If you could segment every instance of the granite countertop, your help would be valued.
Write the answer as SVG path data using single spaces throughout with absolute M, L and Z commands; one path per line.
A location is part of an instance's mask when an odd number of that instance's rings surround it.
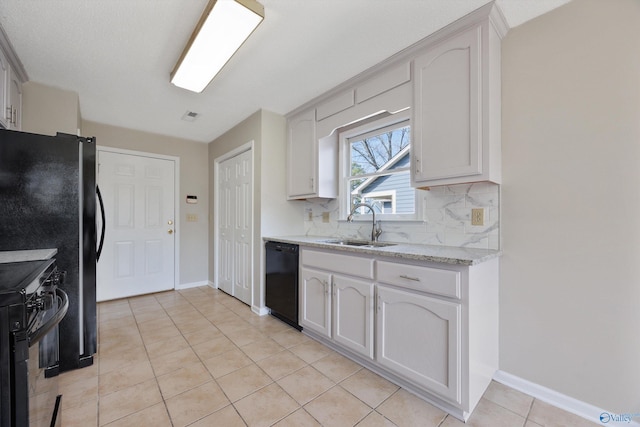
M 0 264 L 5 263 L 22 262 L 26 261 L 45 260 L 51 258 L 58 253 L 56 248 L 51 249 L 26 250 L 10 251 L 0 251 Z
M 380 243 L 393 243 L 393 246 L 372 247 L 352 246 L 330 243 L 341 238 L 324 236 L 278 236 L 276 237 L 264 237 L 263 241 L 271 241 L 296 244 L 304 246 L 356 253 L 361 253 L 412 260 L 424 261 L 460 265 L 475 265 L 500 256 L 502 251 L 495 250 L 457 247 L 388 242 Z

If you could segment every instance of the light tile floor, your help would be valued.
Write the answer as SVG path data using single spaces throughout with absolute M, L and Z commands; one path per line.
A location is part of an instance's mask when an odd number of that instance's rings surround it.
M 60 391 L 63 395 L 62 422 L 63 427 L 111 426 L 194 426 L 279 426 L 423 426 L 465 426 L 461 422 L 375 374 L 269 316 L 256 316 L 244 303 L 208 286 L 107 302 L 98 304 L 98 351 L 93 366 L 59 375 Z M 495 382 L 487 391 L 467 424 L 471 426 L 513 427 L 564 426 L 581 426 L 596 425 Z

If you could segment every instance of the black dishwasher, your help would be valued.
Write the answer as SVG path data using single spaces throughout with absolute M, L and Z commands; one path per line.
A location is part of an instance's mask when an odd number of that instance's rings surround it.
M 298 323 L 298 264 L 299 256 L 298 245 L 268 241 L 265 243 L 266 257 L 266 290 L 265 301 L 266 305 L 270 310 L 272 315 L 299 330 L 302 330 Z

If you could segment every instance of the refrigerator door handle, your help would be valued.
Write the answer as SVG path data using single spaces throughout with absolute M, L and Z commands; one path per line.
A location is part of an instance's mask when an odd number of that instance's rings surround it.
M 97 251 L 97 255 L 96 262 L 99 261 L 100 257 L 103 247 L 105 237 L 106 227 L 106 221 L 104 205 L 102 196 L 100 191 L 99 186 L 96 185 L 96 192 L 99 202 L 102 221 L 102 228 L 100 242 Z

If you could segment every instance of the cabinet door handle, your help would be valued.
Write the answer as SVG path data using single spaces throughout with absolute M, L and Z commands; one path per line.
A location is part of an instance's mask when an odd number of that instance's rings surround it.
M 310 178 L 310 187 L 313 192 L 314 188 L 314 178 L 312 178 L 314 177 Z
M 416 173 L 420 173 L 420 160 L 421 159 L 417 158 L 415 160 L 415 169 Z
M 13 108 L 12 115 L 12 123 L 15 125 L 17 125 L 17 115 L 18 111 L 17 108 Z
M 405 275 L 401 275 L 398 277 L 409 280 L 414 281 L 420 282 L 420 279 L 416 277 L 413 277 Z

